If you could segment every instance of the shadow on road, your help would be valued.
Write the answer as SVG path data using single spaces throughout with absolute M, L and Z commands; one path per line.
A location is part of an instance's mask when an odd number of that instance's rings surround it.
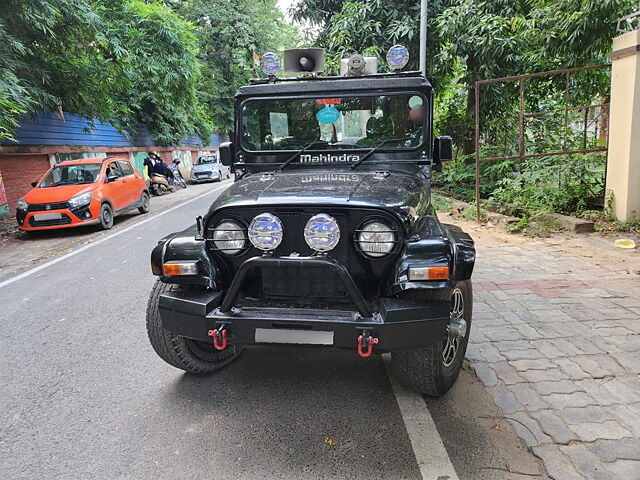
M 322 349 L 260 348 L 245 350 L 236 362 L 218 374 L 204 377 L 184 374 L 166 389 L 166 396 L 160 400 L 168 415 L 167 426 L 176 441 L 195 462 L 200 454 L 216 466 L 216 478 L 293 478 L 404 478 L 417 478 L 420 474 L 381 359 L 362 360 L 352 352 Z

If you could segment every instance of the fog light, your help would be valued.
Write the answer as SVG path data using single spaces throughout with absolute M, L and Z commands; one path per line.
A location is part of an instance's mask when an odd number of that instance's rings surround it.
M 304 230 L 304 238 L 309 247 L 318 252 L 326 252 L 335 248 L 340 239 L 340 229 L 336 220 L 332 217 L 326 214 L 319 214 L 312 217 L 307 223 Z
M 449 267 L 409 267 L 408 272 L 408 279 L 411 281 L 449 280 Z
M 198 274 L 197 262 L 173 262 L 171 263 L 165 263 L 163 266 L 163 276 L 193 276 Z

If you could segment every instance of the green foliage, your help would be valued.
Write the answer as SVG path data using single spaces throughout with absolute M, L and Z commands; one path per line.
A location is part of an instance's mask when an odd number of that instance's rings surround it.
M 259 1 L 243 0 L 232 2 L 225 0 L 192 0 L 178 5 L 177 10 L 185 18 L 194 24 L 203 65 L 203 76 L 198 88 L 200 100 L 210 115 L 216 131 L 229 132 L 233 127 L 233 99 L 238 87 L 247 84 L 249 79 L 259 76 L 252 59 L 252 52 L 261 55 L 267 51 L 281 52 L 285 48 L 294 48 L 298 41 L 297 29 L 285 23 L 281 13 L 277 10 L 275 0 L 263 0 Z
M 232 128 L 232 100 L 237 87 L 254 75 L 252 53 L 280 49 L 284 43 L 295 43 L 297 36 L 294 28 L 285 24 L 273 0 L 227 2 L 223 0 L 160 1 L 154 0 L 6 0 L 0 13 L 0 139 L 11 139 L 21 115 L 35 113 L 39 110 L 65 110 L 105 121 L 114 121 L 123 132 L 130 132 L 140 123 L 146 124 L 155 140 L 161 143 L 175 143 L 191 133 L 207 138 L 213 130 L 228 131 Z

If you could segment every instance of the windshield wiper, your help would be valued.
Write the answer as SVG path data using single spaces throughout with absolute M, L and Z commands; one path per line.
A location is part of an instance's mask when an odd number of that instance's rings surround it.
M 321 140 L 317 140 L 312 142 L 311 142 L 303 147 L 302 149 L 298 151 L 290 157 L 279 167 L 281 171 L 285 169 L 294 159 L 303 153 L 308 149 L 314 145 L 319 144 L 325 144 L 328 142 Z
M 372 148 L 357 161 L 351 165 L 351 168 L 354 169 L 365 160 L 368 158 L 380 148 L 386 144 L 392 142 L 397 142 L 402 141 L 411 140 L 411 137 L 407 137 L 399 138 L 389 138 L 384 140 L 374 147 Z

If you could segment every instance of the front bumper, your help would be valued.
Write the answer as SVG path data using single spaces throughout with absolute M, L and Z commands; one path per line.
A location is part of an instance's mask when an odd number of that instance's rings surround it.
M 210 331 L 223 328 L 227 331 L 229 343 L 247 345 L 266 343 L 303 344 L 321 344 L 342 348 L 355 349 L 360 336 L 377 338 L 378 342 L 374 349 L 377 353 L 435 344 L 445 336 L 450 319 L 448 302 L 421 302 L 391 298 L 380 298 L 375 303 L 365 302 L 346 269 L 331 258 L 315 257 L 281 258 L 256 257 L 246 261 L 239 269 L 231 286 L 225 293 L 213 291 L 179 291 L 161 295 L 159 302 L 159 311 L 164 328 L 176 335 L 211 343 Z M 249 270 L 266 266 L 272 267 L 298 265 L 302 268 L 329 268 L 338 274 L 351 298 L 353 310 L 269 307 L 251 306 L 240 307 L 234 306 L 239 290 Z
M 196 183 L 201 182 L 215 181 L 220 180 L 220 176 L 217 171 L 215 172 L 192 172 L 191 177 L 191 181 Z
M 100 208 L 99 204 L 96 205 L 92 202 L 81 207 L 45 210 L 28 211 L 16 210 L 16 219 L 20 230 L 27 231 L 49 230 L 64 228 L 68 228 L 95 224 L 99 222 L 99 214 Z M 52 214 L 60 217 L 43 220 L 37 220 L 43 215 L 47 216 Z

